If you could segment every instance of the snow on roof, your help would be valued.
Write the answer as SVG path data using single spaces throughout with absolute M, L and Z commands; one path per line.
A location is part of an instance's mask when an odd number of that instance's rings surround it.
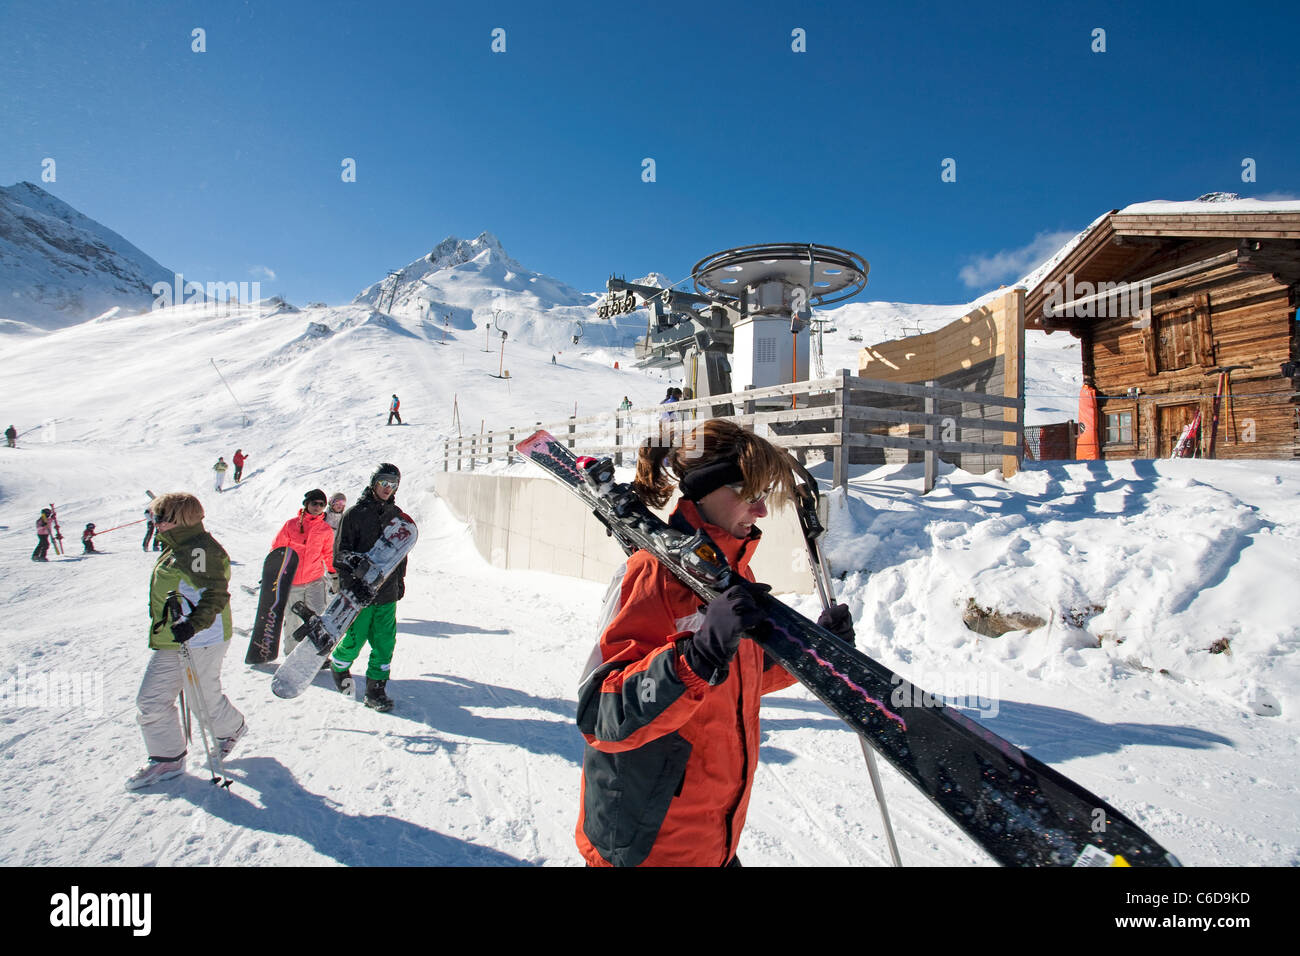
M 1300 198 L 1274 198 L 1262 199 L 1244 198 L 1234 193 L 1215 192 L 1207 194 L 1195 200 L 1182 201 L 1153 200 L 1132 204 L 1118 211 L 1118 215 L 1170 215 L 1285 212 L 1292 213 L 1300 212 Z

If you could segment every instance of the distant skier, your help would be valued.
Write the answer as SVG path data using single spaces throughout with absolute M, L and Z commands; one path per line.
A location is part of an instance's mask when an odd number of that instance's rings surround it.
M 330 496 L 327 509 L 324 516 L 326 522 L 337 533 L 348 500 L 344 493 L 336 492 Z
M 95 525 L 92 523 L 88 523 L 83 531 L 82 537 L 83 549 L 83 554 L 98 553 L 93 543 L 93 538 L 95 535 Z
M 270 548 L 290 547 L 298 554 L 298 563 L 285 607 L 292 608 L 296 602 L 303 601 L 314 614 L 319 614 L 325 609 L 326 587 L 325 575 L 336 573 L 332 560 L 334 539 L 334 532 L 324 519 L 326 496 L 321 489 L 312 489 L 304 495 L 303 506 L 296 516 L 288 520 L 276 535 Z M 299 642 L 291 636 L 295 626 L 286 629 L 283 652 L 286 657 Z M 304 625 L 308 620 L 299 616 Z
M 660 414 L 658 446 L 667 447 L 673 445 L 674 437 L 672 426 L 677 420 L 679 416 L 673 409 L 669 408 Z M 660 402 L 660 406 L 671 406 L 680 400 L 680 390 L 674 387 L 668 387 L 666 397 Z
M 396 603 L 403 596 L 407 560 L 403 559 L 381 588 L 372 603 L 363 608 L 333 652 L 331 659 L 331 672 L 340 691 L 344 689 L 350 666 L 367 642 L 371 647 L 366 674 L 365 706 L 384 712 L 392 710 L 393 702 L 385 693 L 396 640 Z M 334 544 L 334 565 L 338 570 L 341 586 L 350 591 L 354 584 L 350 570 L 340 559 L 346 553 L 365 553 L 374 545 L 391 519 L 401 513 L 394 500 L 400 480 L 400 472 L 396 465 L 384 462 L 379 465 L 358 502 L 344 513 Z
M 391 425 L 395 417 L 398 424 L 402 424 L 402 420 L 399 412 L 400 402 L 397 395 L 393 393 L 390 405 L 389 419 L 386 424 Z
M 343 514 L 347 504 L 347 496 L 339 491 L 330 496 L 327 509 L 324 516 L 325 521 L 337 535 Z M 326 574 L 326 585 L 328 594 L 331 598 L 339 592 L 339 578 L 336 570 Z
M 213 467 L 214 477 L 214 488 L 219 494 L 222 490 L 225 474 L 229 466 L 221 456 Z
M 162 551 L 162 544 L 161 540 L 157 535 L 153 512 L 149 506 L 145 510 L 146 530 L 142 545 L 142 550 L 149 551 L 151 538 L 153 539 L 153 551 Z
M 552 356 L 551 363 L 553 365 L 557 365 L 556 355 L 555 357 L 554 353 Z
M 187 744 L 176 705 L 179 692 L 186 690 L 186 700 L 193 704 L 178 645 L 186 642 L 216 743 L 224 760 L 247 730 L 244 718 L 225 695 L 221 683 L 221 669 L 232 632 L 229 589 L 230 563 L 226 550 L 203 528 L 204 511 L 197 497 L 180 491 L 157 496 L 151 503 L 156 525 L 166 549 L 157 560 L 150 578 L 149 607 L 151 624 L 148 640 L 152 653 L 136 699 L 137 717 L 150 761 L 125 782 L 128 790 L 140 789 L 184 773 Z
M 243 466 L 247 460 L 247 456 L 243 454 L 241 449 L 237 449 L 232 458 L 232 462 L 234 466 L 233 478 L 237 484 L 240 483 Z
M 17 432 L 15 427 L 11 424 L 5 431 L 5 435 L 8 447 L 12 448 L 16 447 L 16 442 Z
M 625 395 L 622 401 L 619 406 L 619 411 L 626 411 L 632 409 L 632 404 L 629 398 Z
M 674 387 L 668 387 L 665 399 L 661 401 L 660 405 L 669 405 L 674 404 L 680 401 L 682 394 L 681 389 Z M 669 409 L 661 414 L 660 418 L 661 422 L 673 422 L 679 420 L 679 413 Z
M 47 553 L 52 531 L 52 513 L 50 508 L 41 509 L 40 514 L 35 524 L 38 537 L 38 543 L 32 554 L 32 561 L 48 561 Z

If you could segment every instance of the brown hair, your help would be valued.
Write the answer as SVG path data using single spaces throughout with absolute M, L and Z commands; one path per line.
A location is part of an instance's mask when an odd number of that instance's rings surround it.
M 197 497 L 185 492 L 171 492 L 160 495 L 152 500 L 149 506 L 157 521 L 173 522 L 179 526 L 197 525 L 203 520 L 205 512 Z
M 673 432 L 669 444 L 656 445 L 648 443 L 640 448 L 633 487 L 639 497 L 650 506 L 660 508 L 666 504 L 673 491 L 674 482 L 697 468 L 727 459 L 737 462 L 744 477 L 741 494 L 745 497 L 756 496 L 770 490 L 772 502 L 778 503 L 788 500 L 793 493 L 794 479 L 789 455 L 766 440 L 725 419 L 711 419 L 684 433 Z

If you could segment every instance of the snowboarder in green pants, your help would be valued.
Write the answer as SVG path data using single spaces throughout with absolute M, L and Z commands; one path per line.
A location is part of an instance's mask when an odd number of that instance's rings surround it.
M 393 702 L 385 692 L 396 641 L 396 603 L 404 594 L 404 578 L 408 562 L 404 558 L 380 589 L 373 602 L 363 608 L 333 652 L 331 658 L 331 672 L 339 691 L 346 691 L 351 685 L 350 666 L 367 642 L 371 648 L 367 666 L 365 705 L 381 712 L 392 710 Z M 357 502 L 343 514 L 334 542 L 334 562 L 342 589 L 353 589 L 352 573 L 340 556 L 346 552 L 365 553 L 374 545 L 391 519 L 401 513 L 394 500 L 401 473 L 394 464 L 382 463 L 372 475 L 368 486 Z

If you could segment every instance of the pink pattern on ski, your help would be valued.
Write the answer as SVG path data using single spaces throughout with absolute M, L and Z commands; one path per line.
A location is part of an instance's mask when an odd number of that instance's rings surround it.
M 901 717 L 890 710 L 880 701 L 871 696 L 868 691 L 858 685 L 847 676 L 835 668 L 833 664 L 823 658 L 809 645 L 783 628 L 776 627 L 775 629 L 806 652 L 823 668 L 829 671 L 845 684 L 857 692 L 862 698 L 873 706 L 888 719 L 896 723 L 904 731 L 908 730 L 906 723 Z

